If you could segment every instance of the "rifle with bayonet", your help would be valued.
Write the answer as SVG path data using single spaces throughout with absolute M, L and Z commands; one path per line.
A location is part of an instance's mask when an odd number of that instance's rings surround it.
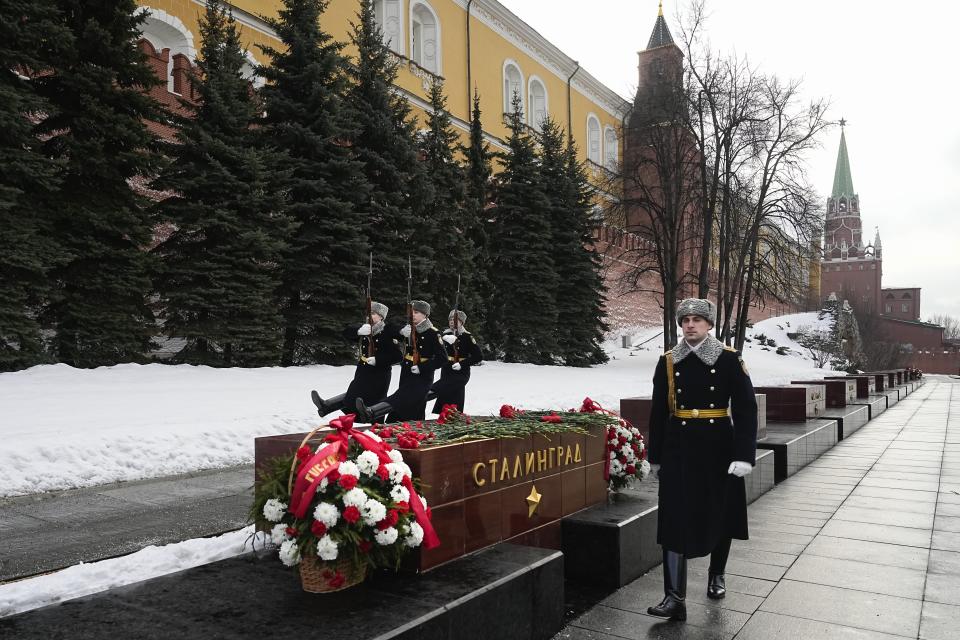
M 407 302 L 407 312 L 408 322 L 410 329 L 410 335 L 408 338 L 408 344 L 412 346 L 412 364 L 416 366 L 420 365 L 420 357 L 416 337 L 416 325 L 413 318 L 412 295 L 412 260 L 408 255 Z
M 373 253 L 370 251 L 369 258 L 368 278 L 366 292 L 366 322 L 371 328 L 371 334 L 367 336 L 366 358 L 370 358 L 376 356 L 376 345 L 372 330 L 374 323 L 372 316 L 372 294 L 371 290 L 372 286 L 373 264 Z
M 458 339 L 459 335 L 458 329 L 460 325 L 459 316 L 459 307 L 460 293 L 461 275 L 458 273 L 458 281 L 454 308 L 453 309 L 453 329 L 454 337 Z M 453 361 L 456 363 L 460 361 L 459 346 L 459 340 L 456 340 L 453 344 Z

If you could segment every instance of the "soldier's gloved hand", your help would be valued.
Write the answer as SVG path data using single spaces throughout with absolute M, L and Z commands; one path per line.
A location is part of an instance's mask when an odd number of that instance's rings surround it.
M 728 469 L 728 473 L 739 477 L 743 477 L 751 473 L 753 469 L 752 465 L 746 462 L 740 461 L 732 461 Z
M 453 334 L 445 334 L 442 338 L 445 343 L 453 345 L 452 344 L 457 341 L 457 336 Z
M 376 358 L 375 356 L 371 356 L 366 359 L 365 363 L 372 366 L 376 365 Z
M 362 324 L 357 331 L 357 336 L 366 336 L 371 334 L 372 329 L 370 324 Z
M 411 373 L 415 374 L 419 374 L 420 372 L 418 365 L 412 365 L 410 369 Z
M 409 338 L 411 334 L 411 328 L 409 324 L 408 325 L 404 325 L 400 330 L 400 334 L 405 338 Z
M 456 371 L 460 371 L 462 367 L 461 366 L 460 362 L 456 362 L 451 365 L 452 370 Z

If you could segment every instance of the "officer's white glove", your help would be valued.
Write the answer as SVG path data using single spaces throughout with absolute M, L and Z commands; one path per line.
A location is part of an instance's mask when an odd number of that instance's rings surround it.
M 753 469 L 752 465 L 743 461 L 732 461 L 728 469 L 728 473 L 739 477 L 743 477 L 751 473 Z
M 460 371 L 461 369 L 461 364 L 458 362 L 456 362 L 451 365 L 452 370 L 456 371 Z
M 410 369 L 411 373 L 415 374 L 419 374 L 420 372 L 418 365 L 412 365 Z
M 375 356 L 371 356 L 366 359 L 366 364 L 372 366 L 376 364 L 376 360 Z
M 404 325 L 400 330 L 400 334 L 405 338 L 409 338 L 411 334 L 411 328 L 409 324 L 408 325 Z
M 363 324 L 357 331 L 357 336 L 365 336 L 371 334 L 372 329 L 370 324 Z
M 445 334 L 442 339 L 445 342 L 452 345 L 457 340 L 457 336 L 453 334 Z

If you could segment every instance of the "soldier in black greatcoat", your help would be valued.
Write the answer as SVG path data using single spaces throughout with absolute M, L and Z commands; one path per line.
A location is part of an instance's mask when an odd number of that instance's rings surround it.
M 446 351 L 446 360 L 442 368 L 440 380 L 433 384 L 430 394 L 436 396 L 433 413 L 440 414 L 444 405 L 455 404 L 460 412 L 464 412 L 465 394 L 465 387 L 470 378 L 471 367 L 483 361 L 482 352 L 473 337 L 464 327 L 467 316 L 462 310 L 452 310 L 448 318 L 449 328 L 444 331 L 442 337 Z
M 399 345 L 399 337 L 395 329 L 385 324 L 388 308 L 380 302 L 371 302 L 370 319 L 374 322 L 349 326 L 342 333 L 347 341 L 358 341 L 358 358 L 354 378 L 344 393 L 323 400 L 315 390 L 311 392 L 311 397 L 321 417 L 334 411 L 346 408 L 346 413 L 352 413 L 355 409 L 357 398 L 361 398 L 367 403 L 377 403 L 386 397 L 391 379 L 392 366 L 400 362 L 402 355 Z
M 429 320 L 430 305 L 422 300 L 413 300 L 411 304 L 414 327 L 407 324 L 399 331 L 406 341 L 398 390 L 383 401 L 368 407 L 362 397 L 356 401 L 358 419 L 363 422 L 376 422 L 389 412 L 386 422 L 393 422 L 415 420 L 424 420 L 426 397 L 434 381 L 435 373 L 446 360 L 446 354 L 438 332 Z
M 659 466 L 658 542 L 663 547 L 664 599 L 660 604 L 647 610 L 649 614 L 685 621 L 686 558 L 711 555 L 707 594 L 712 599 L 725 597 L 724 572 L 732 538 L 748 539 L 744 476 L 752 471 L 755 460 L 757 428 L 757 405 L 751 380 L 738 353 L 709 334 L 715 320 L 715 305 L 704 299 L 686 299 L 677 309 L 678 322 L 683 329 L 683 341 L 660 358 L 655 373 L 650 423 L 649 462 Z

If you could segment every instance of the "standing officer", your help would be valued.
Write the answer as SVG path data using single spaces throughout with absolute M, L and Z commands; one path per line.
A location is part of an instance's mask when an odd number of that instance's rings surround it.
M 347 406 L 347 412 L 352 412 L 358 398 L 362 398 L 366 403 L 377 403 L 386 397 L 391 379 L 391 367 L 400 361 L 402 357 L 395 329 L 388 327 L 384 321 L 388 312 L 388 306 L 378 302 L 370 302 L 369 321 L 358 328 L 355 324 L 344 329 L 344 338 L 350 341 L 358 339 L 358 359 L 354 377 L 345 393 L 325 399 L 321 398 L 316 390 L 311 391 L 311 397 L 321 417 Z
M 439 415 L 444 405 L 455 404 L 460 412 L 464 412 L 465 394 L 465 387 L 470 378 L 471 366 L 481 363 L 483 359 L 482 352 L 473 337 L 464 327 L 467 316 L 462 310 L 455 309 L 451 311 L 448 317 L 449 328 L 445 330 L 442 336 L 446 351 L 446 360 L 442 368 L 440 380 L 433 384 L 430 392 L 437 397 L 432 412 Z
M 357 398 L 356 403 L 358 421 L 364 422 L 376 422 L 389 412 L 387 422 L 424 420 L 426 397 L 434 380 L 436 370 L 443 366 L 446 356 L 439 334 L 429 319 L 430 305 L 422 300 L 414 300 L 410 303 L 412 308 L 410 313 L 414 327 L 407 324 L 399 331 L 406 339 L 406 346 L 401 365 L 401 373 L 398 390 L 383 401 L 368 407 L 363 398 Z
M 664 600 L 647 610 L 649 614 L 676 620 L 685 620 L 686 558 L 711 555 L 707 596 L 716 600 L 725 596 L 724 572 L 732 538 L 748 539 L 744 476 L 752 471 L 755 460 L 757 425 L 757 405 L 751 380 L 740 356 L 709 333 L 715 323 L 716 307 L 704 299 L 686 299 L 681 302 L 676 314 L 683 331 L 683 341 L 660 358 L 655 372 L 650 424 L 649 461 L 659 465 L 658 543 L 663 547 Z

